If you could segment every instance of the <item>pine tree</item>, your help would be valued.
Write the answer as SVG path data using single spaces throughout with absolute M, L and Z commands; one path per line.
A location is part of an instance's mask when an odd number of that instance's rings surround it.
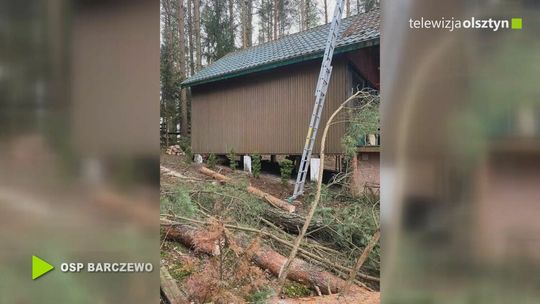
M 380 7 L 380 0 L 363 0 L 364 11 L 367 12 L 368 12 L 376 8 Z
M 279 24 L 278 28 L 279 34 L 278 32 L 279 37 L 289 34 L 291 28 L 295 22 L 295 18 L 297 13 L 294 0 L 279 0 Z
M 234 0 L 228 0 L 229 9 L 228 13 L 229 21 L 229 34 L 231 38 L 232 36 L 233 45 L 234 47 L 235 37 L 235 22 L 234 24 L 235 11 Z
M 273 0 L 261 0 L 259 10 L 258 8 L 259 22 L 259 36 L 258 38 L 259 44 L 272 40 L 273 34 L 273 21 L 274 23 L 273 15 L 274 11 L 273 6 Z
M 252 34 L 253 28 L 252 24 L 253 4 L 253 0 L 239 0 L 240 4 L 241 29 L 242 39 L 242 48 L 250 47 L 252 44 Z
M 201 23 L 200 14 L 201 0 L 193 0 L 193 8 L 194 30 L 194 38 L 195 52 L 196 58 L 195 71 L 201 70 L 202 66 L 202 52 L 201 29 Z
M 320 21 L 319 11 L 317 5 L 317 0 L 299 0 L 299 27 L 300 31 L 304 31 L 313 27 L 319 25 Z
M 305 0 L 305 8 L 306 20 L 305 27 L 306 25 L 306 30 L 314 27 L 320 24 L 320 18 L 316 0 Z
M 193 0 L 187 0 L 187 5 L 186 16 L 188 28 L 187 31 L 188 43 L 187 41 L 189 56 L 189 63 L 190 67 L 189 76 L 193 75 L 195 71 L 194 50 L 193 28 L 193 15 L 192 4 Z
M 162 29 L 162 40 L 160 56 L 160 75 L 161 93 L 160 106 L 163 129 L 166 134 L 176 130 L 176 126 L 179 120 L 178 110 L 179 106 L 178 100 L 179 96 L 178 92 L 179 82 L 178 72 L 176 68 L 177 53 L 176 55 L 177 41 L 178 37 L 174 34 L 177 30 L 177 23 L 174 16 L 175 12 L 175 7 L 170 0 L 163 0 L 161 18 L 164 25 Z M 168 135 L 165 139 L 165 144 L 170 144 Z
M 177 12 L 178 34 L 178 72 L 179 82 L 183 81 L 186 77 L 186 52 L 185 17 L 185 13 L 184 0 L 178 0 Z M 187 138 L 189 136 L 188 107 L 187 93 L 186 89 L 180 87 L 180 132 L 183 138 Z
M 329 22 L 328 17 L 328 5 L 327 0 L 323 0 L 324 10 L 325 24 L 327 24 Z
M 202 26 L 206 35 L 203 42 L 205 48 L 204 53 L 208 63 L 211 63 L 222 57 L 235 49 L 234 38 L 230 30 L 225 30 L 231 28 L 230 20 L 230 16 L 228 13 L 227 2 L 222 0 L 209 0 L 205 5 L 202 17 Z

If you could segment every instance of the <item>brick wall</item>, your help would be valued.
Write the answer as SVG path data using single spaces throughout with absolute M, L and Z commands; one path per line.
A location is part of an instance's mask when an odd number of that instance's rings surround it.
M 373 191 L 373 193 L 379 193 L 378 185 L 380 184 L 380 152 L 358 152 L 356 158 L 356 166 L 353 166 L 353 177 L 352 181 L 353 185 L 352 189 L 354 194 L 364 193 L 364 191 Z

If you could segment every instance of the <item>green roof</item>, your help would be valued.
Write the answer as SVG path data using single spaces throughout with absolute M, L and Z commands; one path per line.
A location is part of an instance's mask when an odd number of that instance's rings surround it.
M 182 86 L 192 86 L 222 80 L 295 63 L 322 57 L 325 47 L 330 24 L 326 24 L 305 31 L 285 36 L 279 39 L 248 48 L 232 52 L 206 67 L 183 82 Z M 337 54 L 365 47 L 379 44 L 380 9 L 376 9 L 369 12 L 342 19 L 340 34 L 334 54 Z

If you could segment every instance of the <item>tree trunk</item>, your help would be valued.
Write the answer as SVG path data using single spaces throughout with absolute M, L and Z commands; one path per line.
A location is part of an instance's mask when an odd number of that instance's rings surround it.
M 352 170 L 351 185 L 350 190 L 352 195 L 354 196 L 358 196 L 363 192 L 363 188 L 361 188 L 359 179 L 358 178 L 359 174 L 358 163 L 358 153 L 354 152 L 351 162 Z
M 339 292 L 346 282 L 342 279 L 324 270 L 317 266 L 312 265 L 300 259 L 296 258 L 292 263 L 287 278 L 300 283 L 309 285 L 312 289 L 316 287 L 324 294 L 335 293 Z M 211 254 L 215 254 L 211 246 L 200 246 L 199 238 L 203 239 L 206 232 L 186 225 L 171 225 L 170 221 L 163 220 L 161 222 L 162 226 L 168 227 L 165 232 L 166 239 L 177 241 L 187 246 L 194 248 L 198 248 L 200 252 Z M 253 256 L 253 262 L 263 269 L 266 269 L 276 276 L 280 273 L 282 265 L 286 262 L 287 258 L 273 250 L 265 246 L 260 246 Z M 236 236 L 235 241 L 238 245 L 245 247 L 249 246 L 250 240 L 246 237 Z M 359 287 L 355 286 L 355 290 L 363 290 Z
M 161 266 L 160 271 L 160 280 L 161 290 L 162 296 L 166 299 L 168 303 L 173 304 L 177 304 L 188 303 L 188 300 L 180 290 L 177 284 L 176 280 L 173 279 L 165 266 Z
M 167 43 L 166 47 L 168 51 L 168 59 L 172 62 L 174 58 L 172 50 L 173 48 L 173 29 L 171 20 L 172 16 L 172 14 L 170 4 L 170 0 L 164 0 L 163 3 L 165 14 L 165 35 L 167 38 Z
M 297 214 L 286 213 L 276 210 L 268 210 L 263 216 L 263 218 L 274 224 L 289 233 L 297 235 L 299 232 L 299 227 L 302 227 L 303 223 L 305 222 L 306 218 Z M 319 221 L 312 221 L 308 228 L 308 232 L 311 238 L 312 238 L 325 243 L 330 243 L 336 240 L 339 236 L 333 227 L 325 224 Z
M 184 80 L 186 76 L 186 61 L 185 50 L 186 46 L 185 41 L 185 34 L 184 19 L 185 17 L 184 0 L 178 0 L 178 10 L 177 14 L 178 18 L 178 56 L 179 76 L 181 80 Z M 186 89 L 181 89 L 180 100 L 180 133 L 183 138 L 188 137 L 188 103 Z
M 233 42 L 233 46 L 234 44 L 235 39 L 235 35 L 234 16 L 234 0 L 229 0 L 229 24 L 230 28 L 229 29 L 231 38 Z
M 252 25 L 253 20 L 253 0 L 247 0 L 247 45 L 248 47 L 252 46 L 253 24 Z
M 242 43 L 242 47 L 245 48 L 252 46 L 252 20 L 253 0 L 240 0 L 241 8 L 241 15 Z
M 166 128 L 165 132 L 166 142 L 166 147 L 170 146 L 169 145 L 169 130 L 170 126 L 169 128 L 170 123 L 168 118 L 167 116 L 166 123 Z
M 184 79 L 186 74 L 186 67 L 185 50 L 186 46 L 185 41 L 185 31 L 184 24 L 185 13 L 184 4 L 184 0 L 178 0 L 178 8 L 177 12 L 178 24 L 178 59 L 179 69 L 178 71 L 181 79 Z
M 195 251 L 214 256 L 219 254 L 219 246 L 217 243 L 213 244 L 200 240 L 204 239 L 206 233 L 191 226 L 187 225 L 176 225 L 172 226 L 162 220 L 161 225 L 166 227 L 165 232 L 165 238 L 169 240 L 173 240 L 181 243 Z
M 371 292 L 363 290 L 358 290 L 360 291 L 346 295 L 339 294 L 320 296 L 307 297 L 297 298 L 292 298 L 280 299 L 276 297 L 269 300 L 268 304 L 335 304 L 340 303 L 359 304 L 357 303 L 366 304 L 380 304 L 380 292 Z
M 248 47 L 247 42 L 247 0 L 240 0 L 240 8 L 241 16 L 240 14 L 241 24 L 242 46 L 242 48 L 246 48 Z
M 188 35 L 188 43 L 189 57 L 190 71 L 189 75 L 193 75 L 195 71 L 194 53 L 193 36 L 193 24 L 192 1 L 194 0 L 187 0 L 187 13 Z
M 273 38 L 275 41 L 278 37 L 278 31 L 280 19 L 280 1 L 278 0 L 274 0 L 274 9 L 273 34 Z
M 327 0 L 322 1 L 324 2 L 324 10 L 325 20 L 325 24 L 329 23 L 328 22 L 328 5 Z
M 346 0 L 346 16 L 349 17 L 350 15 L 350 11 L 351 7 L 350 2 L 352 0 Z
M 193 0 L 194 8 L 194 34 L 196 53 L 196 61 L 195 70 L 197 71 L 201 69 L 202 65 L 202 56 L 201 37 L 201 33 L 200 12 L 200 8 L 201 0 Z
M 305 1 L 308 1 L 306 0 L 300 0 L 300 31 L 304 31 L 306 28 L 305 29 L 306 19 L 306 5 Z
M 181 113 L 180 122 L 180 134 L 184 139 L 188 137 L 189 137 L 189 133 L 188 108 L 188 99 L 187 88 L 181 88 L 181 94 L 180 115 Z

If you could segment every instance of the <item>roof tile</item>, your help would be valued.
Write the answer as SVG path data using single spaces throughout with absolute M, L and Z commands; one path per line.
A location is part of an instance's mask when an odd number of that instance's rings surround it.
M 252 69 L 259 68 L 270 65 L 278 65 L 289 60 L 310 55 L 322 54 L 324 50 L 329 29 L 329 24 L 325 24 L 305 31 L 285 36 L 279 39 L 230 53 L 206 67 L 183 82 L 182 84 L 188 86 L 215 81 L 226 76 L 232 77 L 243 74 Z M 342 24 L 340 28 L 340 37 L 337 42 L 336 50 L 359 43 L 375 40 L 379 38 L 380 14 L 380 10 L 376 9 L 369 12 L 342 19 Z

